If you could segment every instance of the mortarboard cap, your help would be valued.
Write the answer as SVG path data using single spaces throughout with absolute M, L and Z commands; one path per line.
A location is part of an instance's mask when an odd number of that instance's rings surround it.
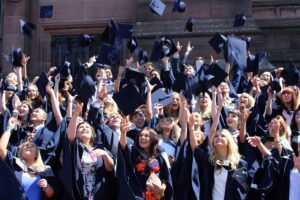
M 229 36 L 227 39 L 227 48 L 224 53 L 225 60 L 227 60 L 231 65 L 232 66 L 237 65 L 243 72 L 247 65 L 247 54 L 246 43 L 245 41 L 240 39 L 233 36 Z
M 92 78 L 88 75 L 82 75 L 84 76 L 79 76 L 77 80 L 75 81 L 79 81 L 80 84 L 77 84 L 76 88 L 75 89 L 77 93 L 79 98 L 86 106 L 89 99 L 89 98 L 93 96 L 95 92 L 95 86 Z
M 188 30 L 189 32 L 193 32 L 193 24 L 195 23 L 195 19 L 191 17 L 190 17 L 187 22 L 185 28 L 185 30 Z
M 176 0 L 173 5 L 173 6 L 172 12 L 179 11 L 177 12 L 183 13 L 185 10 L 185 3 L 184 2 L 180 0 Z
M 234 24 L 233 26 L 235 27 L 239 27 L 243 26 L 246 20 L 246 18 L 244 14 L 242 13 L 237 14 L 235 15 Z
M 138 53 L 138 57 L 139 63 L 143 65 L 143 64 L 148 62 L 148 55 L 146 50 L 143 51 L 142 49 L 139 49 Z
M 129 84 L 122 89 L 121 89 L 119 93 L 115 93 L 113 96 L 114 101 L 116 102 L 119 108 L 123 113 L 125 116 L 130 114 L 131 113 L 137 108 L 141 105 L 146 103 L 145 102 L 143 98 L 142 98 L 140 94 L 134 86 L 130 84 Z
M 23 58 L 23 54 L 21 48 L 15 48 L 13 49 L 12 58 L 12 64 L 15 66 L 19 67 L 23 67 L 23 61 L 22 63 Z
M 44 97 L 47 95 L 46 87 L 47 85 L 50 81 L 47 76 L 45 72 L 43 72 L 39 77 L 39 78 L 36 83 L 36 85 L 41 96 Z
M 135 51 L 139 46 L 139 45 L 138 41 L 136 37 L 133 37 L 129 39 L 127 45 L 127 46 L 131 53 Z
M 224 49 L 227 39 L 225 36 L 219 33 L 215 33 L 211 39 L 210 39 L 209 43 L 216 52 L 219 53 L 223 50 L 221 49 Z
M 33 24 L 29 22 L 27 22 L 21 19 L 19 19 L 20 25 L 20 27 L 21 33 L 30 37 L 32 34 L 32 32 L 36 30 L 36 25 Z
M 170 56 L 174 54 L 177 50 L 177 48 L 175 44 L 172 39 L 173 38 L 167 37 L 165 38 L 164 38 L 156 40 L 151 54 L 150 60 L 155 61 L 159 61 L 157 60 L 161 59 L 166 56 Z
M 166 7 L 166 6 L 162 1 L 158 0 L 152 0 L 149 7 L 150 11 L 157 15 L 162 16 Z
M 155 77 L 154 77 L 148 82 L 152 85 L 157 85 L 153 88 L 152 93 L 156 91 L 157 89 L 162 88 L 163 88 L 163 83 L 162 82 L 159 78 Z
M 15 86 L 12 84 L 8 84 L 4 82 L 2 88 L 3 86 L 3 90 L 7 91 L 11 91 L 15 92 L 17 90 L 16 86 Z
M 225 80 L 228 75 L 218 64 L 214 63 L 212 63 L 208 68 L 205 73 L 206 74 L 205 78 L 207 79 L 208 83 L 211 87 L 213 84 L 216 88 L 217 87 Z
M 298 86 L 300 74 L 298 70 L 292 60 L 290 60 L 289 63 L 288 67 L 281 72 L 281 78 L 282 76 L 285 80 L 286 85 L 289 86 L 296 86 L 294 85 Z
M 121 38 L 124 39 L 128 39 L 132 36 L 134 29 L 133 30 L 133 25 L 129 24 L 125 24 L 117 23 L 117 24 L 119 28 L 119 33 Z
M 111 66 L 113 57 L 113 46 L 110 45 L 106 43 L 102 43 L 101 46 L 100 54 L 96 60 L 96 63 L 103 64 L 110 66 Z
M 168 93 L 170 94 L 164 92 L 162 88 L 157 89 L 155 92 L 152 93 L 152 109 L 154 109 L 154 105 L 156 104 L 160 104 L 164 106 L 169 105 L 167 104 L 171 103 L 172 99 L 171 96 L 172 98 L 172 93 Z
M 40 6 L 40 18 L 51 18 L 53 13 L 53 5 L 49 5 L 45 6 Z
M 71 74 L 71 70 L 70 67 L 71 63 L 67 61 L 66 60 L 61 68 L 59 74 L 60 72 L 60 78 L 63 80 L 67 80 L 70 74 Z
M 125 83 L 135 83 L 137 85 L 141 85 L 144 81 L 145 83 L 145 74 L 143 73 L 137 72 L 139 71 L 132 70 L 127 68 L 126 70 L 124 79 Z
M 89 36 L 91 35 L 85 34 L 80 37 L 79 45 L 82 47 L 88 47 L 92 44 L 93 40 L 93 37 Z
M 259 57 L 258 52 L 255 56 L 253 55 L 249 55 L 247 59 L 247 65 L 245 69 L 245 72 L 253 72 L 253 76 L 257 75 L 259 70 Z

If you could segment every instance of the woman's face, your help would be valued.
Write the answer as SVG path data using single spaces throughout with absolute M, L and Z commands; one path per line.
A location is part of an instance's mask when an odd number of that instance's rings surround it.
M 204 107 L 208 106 L 208 96 L 206 94 L 204 95 L 201 93 L 199 96 L 199 105 L 200 107 Z
M 151 144 L 150 133 L 148 131 L 144 130 L 139 134 L 139 136 L 138 141 L 139 145 L 143 150 L 148 151 L 149 151 L 149 150 Z
M 72 86 L 71 82 L 67 81 L 65 81 L 64 84 L 63 89 L 61 90 L 66 91 L 71 91 L 71 86 Z
M 151 72 L 153 69 L 154 68 L 150 65 L 147 65 L 146 67 L 145 65 L 144 72 L 146 76 L 147 77 L 151 77 Z
M 273 134 L 273 130 L 280 130 L 280 121 L 278 119 L 274 118 L 269 122 L 268 127 L 269 132 L 273 138 L 274 137 L 276 136 L 274 135 Z
M 161 129 L 164 129 L 171 130 L 173 126 L 172 121 L 172 119 L 171 118 L 165 117 L 166 118 L 161 118 L 159 121 L 159 125 Z
M 224 134 L 222 134 L 222 131 L 217 131 L 215 135 L 213 140 L 213 144 L 215 148 L 219 148 L 217 147 L 222 148 L 227 147 L 229 143 L 228 144 L 228 140 Z
M 243 108 L 247 108 L 248 104 L 249 104 L 249 100 L 246 96 L 242 95 L 239 99 L 239 103 L 240 109 L 242 107 Z
M 78 139 L 82 142 L 84 141 L 88 141 L 89 142 L 92 136 L 92 131 L 89 124 L 85 123 L 83 123 L 78 126 L 76 134 Z
M 201 115 L 198 113 L 194 113 L 196 112 L 192 113 L 194 121 L 194 126 L 200 126 L 201 124 Z
M 222 94 L 225 95 L 223 94 L 228 94 L 229 92 L 229 88 L 227 83 L 226 82 L 222 82 L 220 85 L 220 89 Z
M 232 129 L 237 129 L 239 121 L 239 119 L 237 115 L 232 113 L 228 113 L 227 117 L 226 118 L 226 122 L 229 128 Z
M 177 94 L 173 94 L 172 97 L 171 106 L 172 110 L 177 110 L 179 108 L 180 102 L 180 98 Z
M 27 89 L 27 95 L 31 100 L 32 98 L 32 100 L 36 98 L 37 94 L 36 88 L 32 86 L 29 86 Z
M 271 78 L 271 74 L 268 72 L 263 72 L 265 73 L 261 74 L 260 79 L 266 81 L 268 85 L 269 82 L 270 84 Z
M 15 73 L 9 73 L 6 77 L 6 83 L 15 85 L 17 81 L 17 77 Z
M 23 103 L 20 103 L 22 104 L 18 106 L 18 109 L 19 117 L 24 118 L 22 117 L 27 117 L 29 113 L 29 108 L 27 104 Z
M 143 128 L 145 123 L 146 118 L 145 117 L 144 113 L 142 111 L 136 114 L 132 117 L 132 123 L 134 123 L 137 128 Z
M 20 153 L 21 158 L 25 160 L 25 162 L 29 160 L 32 161 L 30 160 L 35 160 L 37 155 L 37 148 L 35 144 L 31 143 L 26 143 L 28 144 L 23 145 L 21 151 L 21 155 Z
M 292 100 L 292 94 L 291 93 L 287 91 L 283 91 L 282 94 L 282 98 L 281 98 L 283 103 L 290 103 Z

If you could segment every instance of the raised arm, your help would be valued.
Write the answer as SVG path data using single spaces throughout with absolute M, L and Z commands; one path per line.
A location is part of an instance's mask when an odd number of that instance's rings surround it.
M 73 97 L 68 91 L 67 94 L 67 106 L 66 117 L 70 117 L 71 119 L 72 115 L 72 111 Z
M 1 159 L 5 159 L 7 155 L 7 148 L 11 134 L 11 133 L 13 129 L 16 124 L 17 119 L 15 117 L 11 117 L 8 121 L 7 127 L 3 134 L 2 135 L 0 139 L 0 155 Z
M 268 101 L 267 99 L 266 109 L 265 111 L 267 116 L 271 116 L 272 115 L 272 111 L 273 97 L 271 87 L 268 87 L 267 91 L 268 95 Z
M 188 127 L 189 125 L 189 136 L 191 149 L 194 151 L 197 146 L 197 142 L 194 130 L 194 119 L 193 115 L 190 115 L 189 120 Z
M 246 138 L 247 131 L 246 126 L 247 128 L 247 121 L 249 117 L 249 116 L 251 113 L 251 111 L 245 110 L 243 112 L 242 110 L 241 117 L 241 121 L 239 133 L 239 141 L 242 143 L 244 143 Z
M 122 120 L 120 129 L 121 131 L 120 141 L 120 145 L 123 151 L 124 150 L 125 150 L 127 143 L 127 138 L 126 136 L 127 132 L 131 126 L 131 124 L 127 118 L 126 117 Z
M 5 91 L 1 91 L 3 92 L 0 92 L 0 112 L 3 114 L 6 110 L 7 109 L 6 104 L 6 95 Z
M 147 94 L 146 109 L 146 113 L 148 113 L 147 121 L 149 122 L 152 118 L 153 117 L 152 106 L 152 93 L 151 93 L 153 89 L 156 85 L 151 85 L 147 79 L 148 78 L 145 78 L 147 85 Z
M 267 156 L 271 155 L 271 153 L 264 145 L 261 141 L 259 137 L 255 136 L 253 137 L 248 137 L 247 140 L 249 144 L 253 147 L 258 148 L 258 149 L 262 154 L 263 156 Z
M 55 77 L 54 90 L 55 97 L 58 98 L 59 90 L 60 76 L 59 72 Z
M 77 122 L 78 116 L 79 118 L 81 111 L 82 113 L 83 103 L 75 102 L 74 105 L 75 103 L 75 108 L 73 113 L 69 124 L 67 130 L 67 135 L 68 139 L 71 144 L 73 143 L 76 137 Z
M 56 122 L 56 126 L 58 127 L 62 121 L 63 118 L 62 117 L 59 107 L 59 103 L 56 96 L 55 97 L 55 93 L 53 89 L 52 90 L 52 86 L 49 82 L 46 87 L 46 90 L 51 97 L 51 104 L 52 108 L 55 118 Z
M 115 92 L 119 92 L 120 88 L 120 84 L 122 76 L 124 69 L 124 67 L 123 66 L 119 66 L 118 73 L 116 80 L 114 82 L 114 86 Z
M 19 67 L 20 66 L 16 67 L 16 71 L 18 86 L 18 90 L 19 92 L 23 91 L 23 87 L 22 74 L 22 67 L 21 66 Z
M 212 118 L 213 122 L 208 136 L 210 146 L 211 144 L 212 146 L 212 141 L 214 137 L 216 131 L 219 123 L 219 119 L 221 114 L 223 99 L 221 94 L 219 90 L 218 90 L 217 94 L 218 98 L 218 105 L 217 112 L 214 114 L 212 114 Z

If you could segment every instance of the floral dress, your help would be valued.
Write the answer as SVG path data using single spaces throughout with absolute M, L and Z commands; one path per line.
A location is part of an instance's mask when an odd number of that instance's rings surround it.
M 84 185 L 83 186 L 84 196 L 84 200 L 94 200 L 94 193 L 93 189 L 95 184 L 95 177 L 97 161 L 97 157 L 94 155 L 93 155 L 92 151 L 88 151 L 85 149 L 84 148 L 81 160 L 81 170 L 82 172 Z
M 158 159 L 153 159 L 150 163 L 146 164 L 143 163 L 140 158 L 138 158 L 135 166 L 136 170 L 136 173 L 143 190 L 144 198 L 147 200 L 158 200 L 155 194 L 149 191 L 147 191 L 147 187 L 146 184 L 147 180 L 152 172 L 156 174 L 157 175 L 159 175 L 160 168 Z

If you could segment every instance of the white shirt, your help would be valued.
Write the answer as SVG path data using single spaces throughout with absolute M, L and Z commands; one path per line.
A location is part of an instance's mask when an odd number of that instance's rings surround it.
M 289 196 L 289 200 L 299 200 L 300 196 L 300 174 L 297 169 L 295 169 L 295 168 L 291 170 L 290 177 L 290 185 Z
M 221 170 L 221 171 L 215 169 L 214 174 L 214 185 L 212 193 L 212 199 L 215 200 L 223 200 L 225 196 L 226 185 L 228 173 L 228 172 L 229 171 L 222 167 Z

